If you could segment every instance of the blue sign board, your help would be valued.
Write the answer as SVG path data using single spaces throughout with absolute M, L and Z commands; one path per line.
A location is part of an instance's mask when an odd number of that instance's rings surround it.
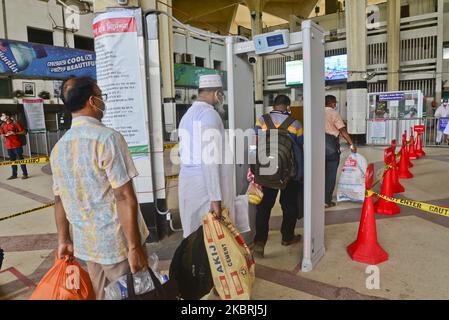
M 0 39 L 0 74 L 34 77 L 39 78 L 56 78 L 63 79 L 72 76 L 89 76 L 96 79 L 95 57 L 95 53 L 90 51 L 61 47 L 23 42 Z
M 405 99 L 405 93 L 401 92 L 396 92 L 398 93 L 393 93 L 383 94 L 379 95 L 379 101 L 400 101 Z

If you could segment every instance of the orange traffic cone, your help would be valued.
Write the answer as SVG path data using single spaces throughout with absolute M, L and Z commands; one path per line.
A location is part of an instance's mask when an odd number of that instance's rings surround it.
M 403 146 L 401 150 L 401 157 L 399 163 L 398 177 L 402 179 L 409 179 L 413 178 L 413 175 L 409 170 L 408 162 L 410 161 L 408 157 L 408 154 L 406 145 L 403 142 Z
M 415 142 L 413 128 L 411 130 L 410 142 L 409 151 L 409 159 L 414 160 L 419 159 L 419 157 L 415 150 Z
M 417 140 L 416 150 L 416 154 L 420 157 L 425 156 L 426 154 L 423 149 L 422 144 L 422 137 L 421 133 L 418 133 Z
M 393 153 L 392 160 L 392 169 L 393 189 L 393 193 L 401 193 L 405 192 L 405 188 L 401 185 L 399 181 L 398 168 L 396 160 L 396 155 L 397 154 Z
M 360 223 L 359 227 L 357 240 L 347 247 L 347 251 L 352 260 L 371 265 L 376 265 L 385 261 L 388 260 L 388 254 L 379 244 L 377 240 L 376 222 L 375 217 L 373 201 L 373 196 L 367 196 L 364 201 Z
M 414 166 L 412 162 L 410 160 L 409 155 L 407 137 L 407 133 L 405 129 L 404 132 L 402 136 L 402 146 L 403 150 L 405 147 L 405 157 L 407 164 L 408 168 L 412 168 Z M 402 156 L 402 149 L 401 151 L 401 158 Z
M 379 214 L 390 215 L 400 214 L 400 210 L 399 206 L 395 203 L 380 198 L 374 205 L 375 212 Z M 388 168 L 384 176 L 384 180 L 383 181 L 381 194 L 388 197 L 393 197 L 394 193 L 393 192 L 394 183 L 393 182 L 393 177 L 392 168 Z

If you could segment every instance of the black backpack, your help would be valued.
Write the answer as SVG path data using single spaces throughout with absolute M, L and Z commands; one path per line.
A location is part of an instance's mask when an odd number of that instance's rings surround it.
M 185 300 L 198 300 L 210 292 L 214 285 L 208 257 L 204 241 L 203 228 L 202 226 L 193 233 L 183 240 L 176 250 L 170 265 L 169 274 L 169 278 L 176 281 L 179 289 L 180 297 Z
M 265 187 L 281 190 L 285 189 L 289 181 L 297 175 L 294 144 L 295 143 L 288 130 L 288 128 L 295 120 L 290 114 L 283 123 L 277 128 L 275 126 L 269 114 L 266 114 L 262 116 L 267 126 L 267 130 L 265 133 L 265 139 L 258 138 L 256 164 L 251 166 L 251 170 L 255 176 L 255 182 Z M 276 151 L 270 152 L 270 140 L 274 130 L 278 132 L 278 150 L 277 154 L 272 154 Z M 272 174 L 264 174 L 263 170 L 268 170 L 265 168 L 271 168 L 272 163 L 276 163 L 275 160 L 277 160 L 277 170 Z M 259 158 L 259 154 L 272 158 L 265 164 L 260 163 Z
M 27 139 L 26 134 L 28 133 L 27 129 L 23 129 L 25 130 L 25 135 L 18 135 L 19 138 L 23 147 L 24 146 L 27 144 Z M 16 124 L 14 124 L 14 128 L 15 132 L 19 132 L 17 128 Z

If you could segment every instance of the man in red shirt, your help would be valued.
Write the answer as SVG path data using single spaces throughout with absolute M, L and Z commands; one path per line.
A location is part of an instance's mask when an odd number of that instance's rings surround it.
M 9 113 L 2 113 L 0 120 L 4 123 L 3 124 L 0 129 L 0 134 L 6 138 L 6 146 L 10 160 L 19 160 L 23 159 L 23 146 L 21 141 L 19 135 L 26 135 L 26 132 L 22 125 L 18 122 L 14 122 Z M 12 165 L 12 176 L 7 179 L 8 180 L 17 179 L 17 165 Z M 21 165 L 21 169 L 23 174 L 22 179 L 27 179 L 28 177 L 27 169 L 25 165 Z

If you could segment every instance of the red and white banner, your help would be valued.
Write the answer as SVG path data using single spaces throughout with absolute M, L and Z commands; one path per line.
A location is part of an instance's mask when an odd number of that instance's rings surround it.
M 106 112 L 102 121 L 105 125 L 118 131 L 124 136 L 131 152 L 148 152 L 149 139 L 145 121 L 145 111 L 146 107 L 140 60 L 142 54 L 138 37 L 138 27 L 142 22 L 135 19 L 134 10 L 110 11 L 99 15 L 94 19 L 93 26 L 95 38 L 97 81 L 102 93 L 107 94 Z

